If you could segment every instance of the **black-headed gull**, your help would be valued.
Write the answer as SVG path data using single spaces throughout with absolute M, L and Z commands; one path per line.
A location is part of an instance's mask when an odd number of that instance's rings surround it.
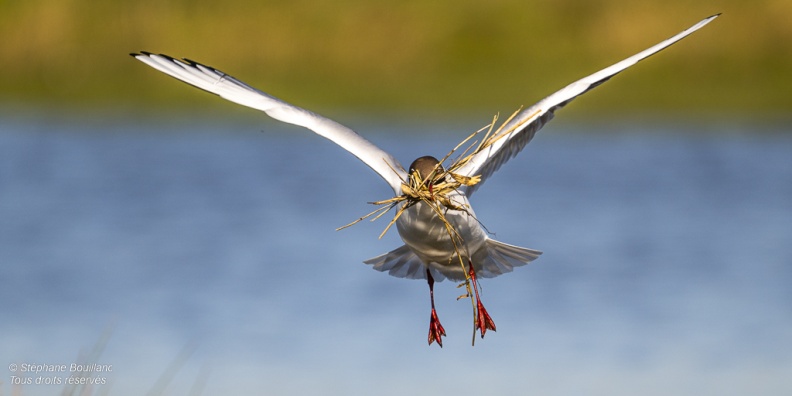
M 396 225 L 404 245 L 388 253 L 365 261 L 379 271 L 387 271 L 394 276 L 415 279 L 426 279 L 430 289 L 431 309 L 429 343 L 436 341 L 441 346 L 445 331 L 439 321 L 434 307 L 433 284 L 446 278 L 458 281 L 471 279 L 475 293 L 474 329 L 480 331 L 482 338 L 488 329 L 495 331 L 495 325 L 478 298 L 477 277 L 494 277 L 535 260 L 542 252 L 503 243 L 490 238 L 470 207 L 468 199 L 482 183 L 504 163 L 519 153 L 541 127 L 553 118 L 555 112 L 580 95 L 601 84 L 623 70 L 677 42 L 715 19 L 719 14 L 709 17 L 676 35 L 624 60 L 571 84 L 516 114 L 497 131 L 501 136 L 485 149 L 475 153 L 455 173 L 464 177 L 480 177 L 481 182 L 453 189 L 445 198 L 450 202 L 439 214 L 436 206 L 416 201 L 397 218 Z M 436 158 L 428 156 L 416 159 L 406 171 L 398 160 L 345 126 L 309 111 L 289 104 L 254 88 L 218 70 L 187 59 L 180 60 L 164 55 L 141 52 L 130 55 L 150 66 L 177 79 L 236 103 L 266 112 L 271 117 L 287 123 L 303 126 L 336 143 L 357 157 L 383 178 L 398 197 L 404 194 L 403 185 L 413 177 L 429 188 L 442 181 L 434 177 L 443 169 Z M 449 223 L 454 231 L 446 228 Z

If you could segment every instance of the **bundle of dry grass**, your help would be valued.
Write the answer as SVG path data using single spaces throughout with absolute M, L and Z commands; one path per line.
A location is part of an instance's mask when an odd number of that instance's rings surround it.
M 455 172 L 469 163 L 475 155 L 489 148 L 496 142 L 513 132 L 512 128 L 504 132 L 503 127 L 521 110 L 518 110 L 496 130 L 493 130 L 499 116 L 494 117 L 492 123 L 473 133 L 461 142 L 440 160 L 434 171 L 421 180 L 414 174 L 408 175 L 408 180 L 402 180 L 402 194 L 392 198 L 369 203 L 380 207 L 375 210 L 342 227 L 336 229 L 340 230 L 349 227 L 365 219 L 370 218 L 374 221 L 380 218 L 391 209 L 403 203 L 379 237 L 382 238 L 405 210 L 421 201 L 434 208 L 438 216 L 452 232 L 453 228 L 445 218 L 443 208 L 466 211 L 468 209 L 458 205 L 451 200 L 449 196 L 463 186 L 471 186 L 480 182 L 480 176 L 465 176 Z M 470 143 L 466 149 L 447 167 L 442 165 L 463 146 Z M 480 141 L 473 140 L 478 134 L 487 131 Z

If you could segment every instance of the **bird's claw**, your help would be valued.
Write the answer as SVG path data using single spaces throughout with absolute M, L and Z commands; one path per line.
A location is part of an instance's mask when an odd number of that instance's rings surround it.
M 439 320 L 435 309 L 433 308 L 431 312 L 430 325 L 428 336 L 428 342 L 430 346 L 435 340 L 442 349 L 442 337 L 446 335 L 445 331 Z
M 496 327 L 494 322 L 480 301 L 477 301 L 477 321 L 476 326 L 480 332 L 482 339 L 487 331 L 488 330 L 496 331 Z
M 492 319 L 484 307 L 479 296 L 479 289 L 475 271 L 472 262 L 469 262 L 470 266 L 468 273 L 471 279 L 476 301 L 475 324 L 475 329 L 479 330 L 482 338 L 483 338 L 487 330 L 496 331 L 496 327 Z

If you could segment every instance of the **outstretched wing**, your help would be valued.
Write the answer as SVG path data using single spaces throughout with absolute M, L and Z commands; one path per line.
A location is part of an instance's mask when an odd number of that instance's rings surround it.
M 505 135 L 486 149 L 476 154 L 466 165 L 459 169 L 457 173 L 467 176 L 480 175 L 482 181 L 466 189 L 466 193 L 469 197 L 483 182 L 506 162 L 520 152 L 542 126 L 553 118 L 555 111 L 563 107 L 575 98 L 605 82 L 615 75 L 642 60 L 666 48 L 706 25 L 721 14 L 717 14 L 707 18 L 678 34 L 654 46 L 613 65 L 573 83 L 545 98 L 536 104 L 520 112 L 499 130 Z
M 338 123 L 309 111 L 285 102 L 256 89 L 218 70 L 187 59 L 179 60 L 166 55 L 142 52 L 130 55 L 148 65 L 179 80 L 219 96 L 232 102 L 263 111 L 273 118 L 283 122 L 305 127 L 334 142 L 358 158 L 380 175 L 393 189 L 396 194 L 401 194 L 401 183 L 407 177 L 403 167 L 393 156 L 382 150 L 349 128 Z

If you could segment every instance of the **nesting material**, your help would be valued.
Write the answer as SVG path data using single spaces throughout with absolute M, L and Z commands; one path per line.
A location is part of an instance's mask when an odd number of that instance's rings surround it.
M 444 209 L 468 211 L 468 208 L 457 205 L 448 196 L 463 186 L 471 186 L 477 184 L 481 179 L 480 175 L 466 176 L 455 172 L 469 163 L 475 155 L 491 147 L 494 143 L 510 134 L 516 126 L 507 130 L 502 130 L 521 109 L 512 114 L 497 130 L 493 129 L 499 116 L 494 116 L 492 123 L 473 133 L 461 142 L 440 160 L 434 171 L 421 180 L 416 174 L 408 175 L 408 180 L 402 180 L 402 194 L 392 198 L 369 203 L 380 207 L 375 210 L 342 227 L 336 229 L 340 230 L 349 227 L 365 219 L 371 218 L 372 222 L 380 218 L 391 209 L 402 204 L 378 238 L 382 238 L 405 210 L 421 201 L 433 208 L 435 212 L 448 229 L 453 230 L 452 226 L 445 218 Z M 456 154 L 458 150 L 466 144 L 469 146 L 454 160 L 450 166 L 444 167 L 443 163 Z M 486 132 L 480 141 L 473 139 L 484 131 Z

